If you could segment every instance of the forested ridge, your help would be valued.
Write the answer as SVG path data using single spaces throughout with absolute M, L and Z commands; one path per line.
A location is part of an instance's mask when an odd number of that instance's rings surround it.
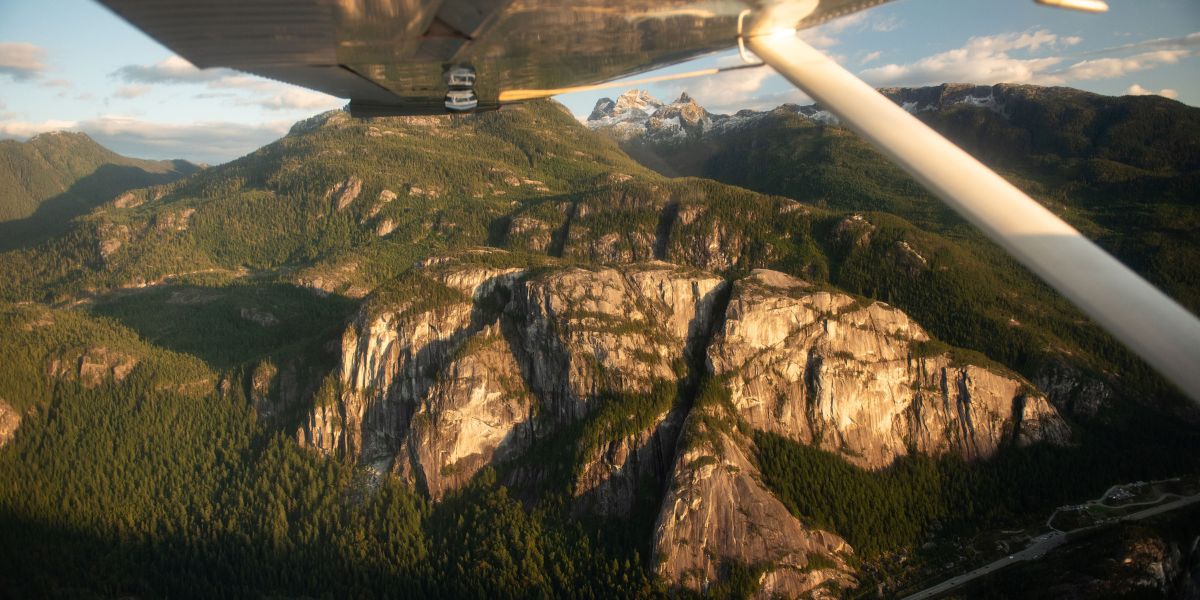
M 1019 374 L 1029 381 L 1071 382 L 1056 408 L 1073 428 L 1069 444 L 1010 449 L 988 462 L 912 454 L 877 472 L 858 468 L 841 456 L 768 433 L 752 432 L 752 460 L 772 494 L 807 527 L 835 532 L 851 545 L 856 568 L 913 555 L 927 542 L 1038 522 L 1055 506 L 1091 498 L 1113 483 L 1200 472 L 1200 442 L 1176 391 L 1049 289 L 930 204 L 919 189 L 844 131 L 788 118 L 778 132 L 730 142 L 770 153 L 798 139 L 779 154 L 807 165 L 811 190 L 786 177 L 759 193 L 704 178 L 662 178 L 550 102 L 537 102 L 509 111 L 471 117 L 353 120 L 337 111 L 298 124 L 287 137 L 236 161 L 131 193 L 134 201 L 119 206 L 106 197 L 63 229 L 0 252 L 0 404 L 20 415 L 20 426 L 0 451 L 0 596 L 635 598 L 689 595 L 658 578 L 650 536 L 662 489 L 647 483 L 634 513 L 620 519 L 580 513 L 565 478 L 606 443 L 638 434 L 675 403 L 706 402 L 703 355 L 675 367 L 681 381 L 639 394 L 605 394 L 598 409 L 558 437 L 541 438 L 522 460 L 547 467 L 547 479 L 517 490 L 502 484 L 519 462 L 486 469 L 436 503 L 397 476 L 298 445 L 297 427 L 334 387 L 344 333 L 360 311 L 401 304 L 411 313 L 462 300 L 461 293 L 423 275 L 415 267 L 481 246 L 508 250 L 471 259 L 488 268 L 584 268 L 660 260 L 732 281 L 763 267 L 795 275 L 817 290 L 843 290 L 900 307 L 933 336 L 914 351 Z M 995 159 L 1043 197 L 1059 198 L 1084 227 L 1094 224 L 1130 263 L 1193 308 L 1195 276 L 1185 265 L 1196 249 L 1194 163 L 1162 163 L 1183 142 L 1153 153 L 1113 142 L 1091 154 L 1058 138 L 1030 142 L 1063 154 L 1061 165 L 1042 152 L 1032 168 L 1017 153 Z M 746 597 L 758 590 L 763 566 L 730 563 L 704 592 L 709 597 Z M 958 110 L 937 126 L 986 118 Z M 807 569 L 834 568 L 816 556 Z M 712 168 L 739 169 L 717 157 Z M 745 424 L 712 422 L 730 432 Z

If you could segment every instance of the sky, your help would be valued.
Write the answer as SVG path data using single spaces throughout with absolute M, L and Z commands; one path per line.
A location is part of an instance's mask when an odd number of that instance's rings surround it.
M 120 154 L 146 158 L 181 158 L 214 165 L 236 158 L 282 136 L 294 122 L 346 104 L 344 99 L 228 70 L 199 70 L 92 0 L 0 0 L 0 138 L 23 140 L 40 132 L 64 129 L 83 131 Z M 956 82 L 987 84 L 1004 82 L 1070 86 L 1109 95 L 1157 94 L 1200 107 L 1200 0 L 1109 0 L 1110 12 L 1094 15 L 1036 6 L 1031 0 L 897 0 L 800 34 L 875 87 L 912 86 Z M 668 101 L 685 91 L 712 112 L 731 113 L 743 108 L 767 109 L 786 102 L 811 102 L 766 67 L 641 86 L 655 96 Z M 634 78 L 741 64 L 736 52 L 723 52 Z M 581 92 L 557 97 L 577 116 L 585 119 L 599 98 L 618 96 L 626 87 L 609 90 Z

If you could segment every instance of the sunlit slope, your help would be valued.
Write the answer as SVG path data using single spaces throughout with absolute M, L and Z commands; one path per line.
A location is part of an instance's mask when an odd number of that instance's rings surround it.
M 473 118 L 405 118 L 358 121 L 336 111 L 297 125 L 288 136 L 249 155 L 172 184 L 139 190 L 123 201 L 107 203 L 80 220 L 70 231 L 39 248 L 7 254 L 2 268 L 14 283 L 4 291 L 10 298 L 38 298 L 77 294 L 84 289 L 136 285 L 182 274 L 228 274 L 283 269 L 314 272 L 302 275 L 322 287 L 355 286 L 357 295 L 411 265 L 413 260 L 442 249 L 487 242 L 490 222 L 530 198 L 569 194 L 594 187 L 612 173 L 658 178 L 626 157 L 613 143 L 580 127 L 560 106 L 542 103 Z
M 1200 196 L 1200 109 L 1158 96 L 1109 97 L 1073 89 L 1007 85 L 985 86 L 950 84 L 935 87 L 885 89 L 884 93 L 989 165 L 1194 310 L 1200 309 L 1200 283 L 1190 266 L 1200 261 Z M 745 111 L 722 119 L 714 116 L 707 131 L 688 130 L 688 135 L 665 138 L 646 133 L 622 141 L 622 146 L 649 166 L 674 173 L 706 177 L 754 190 L 781 195 L 835 209 L 884 211 L 899 215 L 924 228 L 946 233 L 974 244 L 982 238 L 890 162 L 847 129 L 827 123 L 828 115 L 812 107 L 784 106 L 762 113 Z
M 38 135 L 26 142 L 0 141 L 0 248 L 11 248 L 64 230 L 69 220 L 131 189 L 170 182 L 197 171 L 200 167 L 186 161 L 158 161 L 129 158 L 108 150 L 83 133 L 69 132 L 54 132 Z

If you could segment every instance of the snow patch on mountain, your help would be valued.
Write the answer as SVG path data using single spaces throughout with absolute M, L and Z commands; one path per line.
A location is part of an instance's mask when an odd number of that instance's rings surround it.
M 663 103 L 644 91 L 635 89 L 623 94 L 616 99 L 600 98 L 585 123 L 590 128 L 604 131 L 621 142 L 636 139 L 657 143 L 680 141 L 712 135 L 721 135 L 756 123 L 769 115 L 781 112 L 796 114 L 822 124 L 838 125 L 840 121 L 831 113 L 815 106 L 802 106 L 786 104 L 769 111 L 742 110 L 732 115 L 710 113 L 685 92 L 674 102 Z
M 603 131 L 621 142 L 638 140 L 654 144 L 683 142 L 688 140 L 722 135 L 758 124 L 762 120 L 771 116 L 794 114 L 821 125 L 841 125 L 840 119 L 818 105 L 785 104 L 767 111 L 741 110 L 731 115 L 710 113 L 685 93 L 672 103 L 663 103 L 642 90 L 633 89 L 615 99 L 601 98 L 585 123 L 590 128 Z M 1007 102 L 1018 87 L 1022 93 L 1031 93 L 1026 87 L 1001 84 L 991 86 L 967 84 L 944 84 L 937 86 L 918 88 L 884 88 L 879 91 L 913 115 L 948 110 L 957 106 L 983 108 L 1008 119 Z

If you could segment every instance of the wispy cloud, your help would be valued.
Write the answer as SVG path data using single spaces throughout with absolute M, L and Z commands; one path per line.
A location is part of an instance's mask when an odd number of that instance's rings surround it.
M 153 84 L 203 83 L 219 80 L 225 77 L 236 76 L 235 72 L 227 69 L 216 69 L 202 70 L 197 68 L 186 60 L 178 56 L 172 56 L 151 65 L 143 65 L 133 64 L 122 66 L 110 75 L 128 83 Z
M 106 115 L 98 118 L 80 121 L 52 120 L 37 122 L 15 121 L 0 122 L 0 138 L 25 139 L 39 133 L 60 130 L 72 130 L 86 133 L 108 148 L 125 155 L 150 158 L 181 158 L 213 164 L 227 161 L 252 151 L 284 135 L 291 125 L 290 121 L 282 120 L 250 125 L 228 122 L 201 122 L 185 124 L 153 122 L 120 115 Z
M 819 48 L 830 48 L 841 43 L 840 36 L 844 33 L 869 31 L 876 32 L 889 32 L 901 28 L 903 22 L 892 16 L 881 16 L 865 11 L 851 14 L 828 22 L 817 27 L 800 31 L 799 36 L 812 46 Z
M 662 86 L 663 93 L 671 97 L 665 99 L 669 101 L 685 91 L 710 112 L 719 113 L 735 112 L 740 109 L 755 107 L 759 105 L 755 100 L 763 86 L 772 79 L 779 77 L 768 66 L 727 71 L 714 75 L 694 79 L 677 81 Z M 734 54 L 718 59 L 716 67 L 725 68 L 740 65 L 742 61 L 738 55 Z
M 125 99 L 130 99 L 142 96 L 149 92 L 152 88 L 148 85 L 142 84 L 126 84 L 118 87 L 114 93 L 114 96 Z
M 1109 58 L 1085 60 L 1074 64 L 1067 68 L 1050 73 L 1047 79 L 1053 82 L 1079 81 L 1116 78 L 1132 72 L 1147 70 L 1161 65 L 1174 64 L 1192 53 L 1188 50 L 1178 49 L 1174 50 L 1159 50 L 1122 58 Z
M 0 122 L 0 138 L 13 139 L 24 139 L 40 133 L 59 130 L 76 129 L 79 123 L 75 121 L 65 120 L 48 120 L 40 122 L 16 121 Z
M 1176 63 L 1200 50 L 1200 32 L 1180 38 L 1162 38 L 1122 45 L 1071 57 L 1062 51 L 1083 42 L 1079 36 L 1060 36 L 1044 29 L 1034 31 L 1005 33 L 973 38 L 960 48 L 934 54 L 907 64 L 889 64 L 865 69 L 861 74 L 866 80 L 876 85 L 927 85 L 948 82 L 992 83 L 1029 83 L 1045 85 L 1060 85 L 1074 82 L 1117 78 L 1131 73 Z M 1127 53 L 1136 50 L 1142 51 L 1132 55 L 1078 59 L 1086 56 Z
M 345 103 L 343 100 L 318 92 L 302 89 L 286 89 L 277 94 L 251 99 L 240 103 L 256 105 L 269 110 L 327 110 L 339 107 Z
M 196 94 L 195 98 L 229 98 L 232 104 L 240 106 L 254 106 L 273 111 L 298 110 L 325 110 L 340 107 L 345 101 L 329 95 L 241 73 L 228 69 L 198 69 L 186 60 L 178 56 L 173 56 L 150 65 L 131 64 L 123 66 L 112 72 L 111 76 L 128 84 L 118 88 L 115 93 L 116 97 L 129 98 L 144 94 L 155 85 L 202 85 L 213 91 Z
M 1062 62 L 1060 57 L 1030 57 L 1028 54 L 1043 48 L 1073 45 L 1079 42 L 1079 38 L 1061 38 L 1045 29 L 1028 32 L 1017 32 L 971 38 L 963 47 L 932 55 L 907 64 L 889 64 L 864 70 L 861 74 L 864 79 L 876 85 L 924 85 L 948 82 L 1006 82 L 1021 83 L 1032 82 L 1041 74 Z M 1025 56 L 1016 56 L 1017 52 Z
M 1116 53 L 1137 50 L 1160 49 L 1188 49 L 1200 46 L 1200 32 L 1195 32 L 1185 36 L 1172 38 L 1154 38 L 1132 43 L 1109 47 L 1087 53 L 1091 55 Z
M 7 75 L 16 81 L 27 81 L 39 77 L 46 69 L 45 58 L 46 52 L 44 48 L 28 42 L 0 42 L 0 74 Z
M 1167 88 L 1162 89 L 1157 92 L 1143 87 L 1141 85 L 1134 83 L 1125 90 L 1126 95 L 1157 95 L 1172 99 L 1176 99 L 1178 96 L 1178 91 L 1173 89 Z

